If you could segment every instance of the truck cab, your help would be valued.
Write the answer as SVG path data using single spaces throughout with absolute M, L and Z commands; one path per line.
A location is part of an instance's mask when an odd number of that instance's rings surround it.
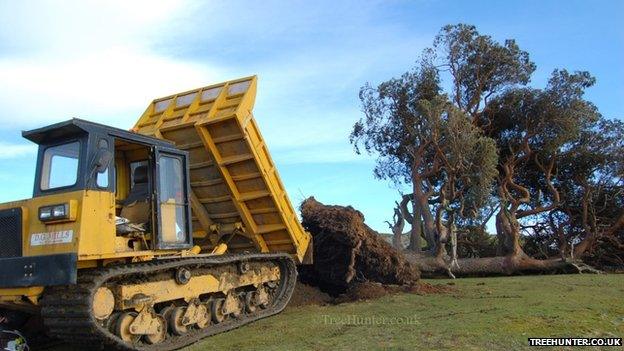
M 25 132 L 23 136 L 39 145 L 32 199 L 0 204 L 0 315 L 0 328 L 6 327 L 6 314 L 43 321 L 46 334 L 72 342 L 78 340 L 90 344 L 128 350 L 144 350 L 155 343 L 160 351 L 178 349 L 206 336 L 242 325 L 281 312 L 292 295 L 296 279 L 296 263 L 309 262 L 312 256 L 311 236 L 303 228 L 289 199 L 252 113 L 258 77 L 252 76 L 196 89 L 152 100 L 131 131 L 76 119 Z M 10 328 L 19 330 L 23 324 L 14 319 Z
M 192 247 L 192 231 L 190 218 L 188 168 L 188 153 L 177 149 L 170 142 L 79 119 L 72 120 L 29 131 L 23 132 L 23 137 L 39 145 L 33 193 L 33 198 L 0 205 L 1 234 L 4 244 L 0 253 L 0 288 L 27 286 L 65 285 L 75 283 L 77 268 L 96 266 L 98 261 L 145 258 L 167 254 L 168 250 L 184 250 Z

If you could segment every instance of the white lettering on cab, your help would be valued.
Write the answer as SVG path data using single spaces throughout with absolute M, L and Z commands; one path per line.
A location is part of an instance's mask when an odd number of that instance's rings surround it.
M 66 230 L 62 231 L 39 233 L 35 233 L 31 235 L 30 246 L 36 246 L 56 244 L 71 243 L 73 238 L 73 230 Z

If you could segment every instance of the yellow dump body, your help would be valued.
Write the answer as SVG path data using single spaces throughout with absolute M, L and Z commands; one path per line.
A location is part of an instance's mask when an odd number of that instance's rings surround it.
M 289 252 L 301 263 L 310 243 L 310 234 L 304 231 L 289 199 L 252 113 L 256 94 L 257 78 L 254 76 L 205 87 L 154 100 L 148 107 L 133 129 L 139 133 L 165 139 L 174 142 L 178 148 L 189 151 L 190 157 L 191 204 L 193 215 L 194 236 L 199 239 L 203 238 L 206 246 L 215 245 L 219 240 L 228 242 L 228 246 L 231 251 L 257 250 L 261 252 Z

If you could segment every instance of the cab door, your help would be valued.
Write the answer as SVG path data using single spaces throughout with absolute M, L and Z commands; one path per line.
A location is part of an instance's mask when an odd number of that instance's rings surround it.
M 155 180 L 156 196 L 154 197 L 157 221 L 157 232 L 155 244 L 155 249 L 171 249 L 188 248 L 192 246 L 192 231 L 190 217 L 188 172 L 187 165 L 187 155 L 171 150 L 155 150 Z

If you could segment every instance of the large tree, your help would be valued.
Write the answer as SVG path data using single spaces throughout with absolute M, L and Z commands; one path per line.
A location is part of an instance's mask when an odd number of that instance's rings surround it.
M 557 210 L 561 207 L 562 203 L 558 168 L 562 158 L 573 149 L 571 146 L 581 131 L 596 122 L 600 117 L 595 106 L 583 98 L 586 89 L 594 84 L 595 80 L 586 72 L 571 74 L 564 70 L 555 70 L 552 75 L 546 89 L 522 88 L 511 89 L 489 102 L 481 118 L 487 121 L 484 128 L 491 137 L 496 140 L 500 151 L 499 172 L 497 183 L 497 196 L 500 202 L 500 209 L 496 216 L 496 226 L 499 243 L 499 254 L 509 256 L 513 265 L 518 265 L 518 269 L 530 269 L 535 266 L 540 267 L 548 264 L 541 262 L 537 262 L 526 255 L 521 244 L 521 220 Z M 552 260 L 547 263 L 555 267 L 560 264 L 560 260 Z
M 424 219 L 424 234 L 429 246 L 433 245 L 435 225 L 433 216 L 425 205 L 428 199 L 425 182 L 431 177 L 429 170 L 434 167 L 434 153 L 427 147 L 439 132 L 439 123 L 428 118 L 422 105 L 423 101 L 441 100 L 438 70 L 424 61 L 419 68 L 373 87 L 369 83 L 362 87 L 359 94 L 365 118 L 360 119 L 354 126 L 350 139 L 357 153 L 364 151 L 378 156 L 374 172 L 375 178 L 391 180 L 396 185 L 409 184 L 413 195 L 405 199 L 413 199 L 412 212 L 417 223 L 412 223 L 412 217 L 405 216 L 406 210 L 402 214 L 412 225 L 410 245 L 414 250 L 420 250 L 420 239 L 423 229 L 420 222 Z M 402 200 L 403 209 L 407 202 Z
M 496 149 L 494 141 L 487 137 L 474 125 L 469 115 L 454 106 L 440 91 L 438 69 L 424 60 L 422 66 L 397 78 L 387 81 L 374 88 L 367 84 L 360 92 L 365 117 L 355 124 L 350 138 L 358 153 L 363 150 L 379 155 L 374 174 L 381 179 L 390 179 L 396 184 L 408 184 L 411 194 L 405 195 L 395 211 L 395 222 L 390 226 L 400 234 L 403 218 L 412 224 L 411 249 L 417 252 L 420 248 L 420 234 L 424 234 L 429 250 L 437 260 L 438 266 L 449 268 L 456 260 L 456 239 L 455 219 L 474 216 L 489 197 L 491 184 L 496 173 Z M 451 259 L 447 258 L 446 245 L 450 237 L 452 244 Z M 405 206 L 410 200 L 413 206 L 411 211 Z
M 412 225 L 410 249 L 418 251 L 420 234 L 424 235 L 429 251 L 437 258 L 446 257 L 446 239 L 460 233 L 471 236 L 460 242 L 488 245 L 495 241 L 486 239 L 486 223 L 494 214 L 496 221 L 498 257 L 463 259 L 453 271 L 467 274 L 476 272 L 509 273 L 520 270 L 549 269 L 568 266 L 575 253 L 579 256 L 607 239 L 617 248 L 624 224 L 622 209 L 622 138 L 621 125 L 605 120 L 583 95 L 596 81 L 588 72 L 569 73 L 565 70 L 556 70 L 544 89 L 526 87 L 536 66 L 512 39 L 500 43 L 489 36 L 480 34 L 473 25 L 446 25 L 436 37 L 432 48 L 425 50 L 420 63 L 413 71 L 374 87 L 367 83 L 360 92 L 364 116 L 354 127 L 350 139 L 359 153 L 361 148 L 378 155 L 375 176 L 410 186 L 410 192 L 396 203 L 394 228 L 403 228 L 403 219 Z M 533 258 L 523 250 L 523 243 L 533 252 L 546 259 L 558 252 L 560 258 L 539 260 Z M 608 144 L 615 144 L 605 157 L 594 157 Z M 490 249 L 473 247 L 471 257 Z M 455 258 L 456 245 L 452 245 L 451 258 Z M 447 95 L 440 86 L 450 87 Z M 605 221 L 609 214 L 616 219 Z M 605 128 L 611 128 L 612 133 L 605 133 Z
M 624 266 L 624 122 L 600 118 L 597 122 L 582 130 L 571 145 L 568 152 L 560 158 L 558 170 L 559 185 L 561 189 L 561 206 L 542 217 L 542 221 L 549 225 L 551 232 L 555 234 L 562 254 L 568 256 L 587 260 L 598 266 Z

